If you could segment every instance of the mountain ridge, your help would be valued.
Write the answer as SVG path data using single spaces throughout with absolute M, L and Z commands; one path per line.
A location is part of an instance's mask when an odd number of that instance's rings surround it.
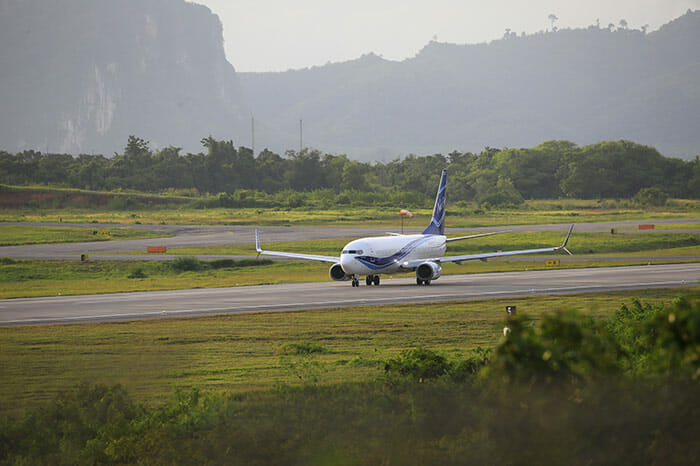
M 629 139 L 657 147 L 669 155 L 690 158 L 700 152 L 699 126 L 700 54 L 694 44 L 700 43 L 700 12 L 687 13 L 650 34 L 628 29 L 613 30 L 591 27 L 525 35 L 506 34 L 503 39 L 481 44 L 453 44 L 430 41 L 416 56 L 400 61 L 388 61 L 371 53 L 347 62 L 277 73 L 239 73 L 242 88 L 256 117 L 273 130 L 257 140 L 277 140 L 287 130 L 288 138 L 280 146 L 295 147 L 293 124 L 303 117 L 305 140 L 325 150 L 345 152 L 360 159 L 390 159 L 399 154 L 448 152 L 452 149 L 476 151 L 484 147 L 530 147 L 549 139 L 567 139 L 583 145 L 603 140 Z M 669 88 L 669 80 L 678 86 Z

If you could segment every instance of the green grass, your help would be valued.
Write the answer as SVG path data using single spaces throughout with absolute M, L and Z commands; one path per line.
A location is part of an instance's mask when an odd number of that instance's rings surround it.
M 573 254 L 611 254 L 624 253 L 657 251 L 681 248 L 688 248 L 700 256 L 700 234 L 682 233 L 652 233 L 612 235 L 606 232 L 592 233 L 581 233 L 574 230 L 567 247 Z M 447 255 L 490 252 L 501 250 L 510 250 L 540 248 L 559 246 L 563 241 L 566 235 L 556 232 L 521 232 L 509 233 L 449 243 L 447 247 Z M 264 249 L 281 251 L 328 255 L 336 255 L 351 238 L 292 242 L 265 243 L 262 237 Z M 234 244 L 217 246 L 178 248 L 169 249 L 167 253 L 190 255 L 210 254 L 255 255 L 254 244 Z
M 321 208 L 309 207 L 293 209 L 275 208 L 213 208 L 201 209 L 189 207 L 157 206 L 146 208 L 122 210 L 97 206 L 93 207 L 33 208 L 6 209 L 0 213 L 0 221 L 47 222 L 58 222 L 60 218 L 65 222 L 94 223 L 151 224 L 249 225 L 375 226 L 400 231 L 401 219 L 397 212 L 402 208 L 409 207 L 417 217 L 405 220 L 404 227 L 423 227 L 429 223 L 431 208 L 412 206 L 383 207 L 377 206 L 340 206 L 332 208 Z M 700 215 L 700 200 L 675 200 L 664 208 L 645 209 L 619 205 L 617 201 L 571 200 L 527 201 L 523 207 L 516 209 L 482 210 L 469 205 L 451 205 L 448 200 L 448 226 L 453 227 L 479 227 L 552 223 L 579 223 L 613 221 L 673 218 L 693 218 Z
M 0 246 L 80 242 L 154 238 L 174 236 L 170 234 L 153 231 L 124 228 L 102 228 L 98 226 L 94 228 L 55 227 L 12 225 L 0 225 Z
M 679 293 L 698 292 L 698 287 L 684 290 L 646 290 L 573 296 L 518 298 L 499 300 L 322 310 L 180 319 L 167 319 L 116 323 L 0 328 L 0 373 L 4 382 L 0 385 L 0 415 L 18 414 L 27 407 L 35 406 L 82 381 L 111 384 L 121 383 L 138 399 L 158 405 L 177 388 L 197 387 L 207 392 L 246 392 L 269 389 L 280 384 L 294 385 L 317 379 L 330 383 L 362 380 L 382 372 L 382 362 L 408 348 L 422 346 L 454 356 L 466 356 L 477 347 L 492 348 L 501 337 L 505 305 L 517 305 L 519 313 L 537 316 L 546 311 L 574 308 L 594 316 L 605 316 L 635 296 L 651 303 L 667 303 Z
M 259 261 L 261 265 L 214 268 L 188 271 L 176 270 L 170 264 L 156 261 L 90 261 L 86 262 L 55 260 L 16 260 L 5 258 L 0 261 L 0 298 L 10 298 L 139 291 L 236 286 L 257 284 L 307 281 L 311 279 L 316 281 L 326 279 L 328 267 L 321 264 L 314 264 L 310 271 L 308 263 L 294 263 L 272 262 L 268 260 Z

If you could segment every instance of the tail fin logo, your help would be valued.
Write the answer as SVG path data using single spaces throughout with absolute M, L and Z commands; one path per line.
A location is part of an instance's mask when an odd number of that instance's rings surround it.
M 446 177 L 447 171 L 443 169 L 434 207 L 433 214 L 430 225 L 424 230 L 423 234 L 444 235 L 445 208 L 446 188 Z

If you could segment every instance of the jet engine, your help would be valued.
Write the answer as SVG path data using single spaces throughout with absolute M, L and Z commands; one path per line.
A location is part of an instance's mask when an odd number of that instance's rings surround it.
M 335 281 L 346 281 L 351 279 L 352 275 L 347 275 L 338 262 L 330 267 L 329 272 L 330 278 Z
M 424 281 L 428 281 L 437 279 L 441 276 L 442 270 L 441 265 L 435 262 L 424 262 L 417 267 L 416 272 L 417 279 Z

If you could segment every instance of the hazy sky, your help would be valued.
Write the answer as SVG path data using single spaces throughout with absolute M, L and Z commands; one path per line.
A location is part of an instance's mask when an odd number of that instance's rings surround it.
M 439 41 L 464 44 L 490 41 L 502 37 L 506 27 L 517 33 L 530 33 L 550 28 L 549 14 L 559 17 L 555 24 L 559 28 L 588 26 L 599 20 L 601 27 L 626 19 L 628 27 L 636 29 L 648 24 L 651 31 L 691 9 L 700 9 L 700 0 L 407 0 L 356 0 L 350 1 L 312 0 L 192 0 L 208 6 L 223 21 L 226 56 L 238 71 L 280 71 L 354 59 L 366 53 L 373 52 L 387 59 L 400 60 L 413 56 L 434 37 Z

